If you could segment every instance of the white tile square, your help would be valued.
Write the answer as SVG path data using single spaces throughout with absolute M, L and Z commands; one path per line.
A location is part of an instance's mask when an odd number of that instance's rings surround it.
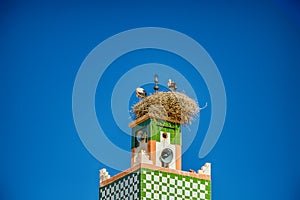
M 205 185 L 201 184 L 200 186 L 200 190 L 205 190 Z
M 197 189 L 198 188 L 198 184 L 196 183 L 191 184 L 193 185 L 193 187 L 192 185 L 193 189 Z
M 182 195 L 182 190 L 181 189 L 177 189 L 177 194 Z
M 147 198 L 151 198 L 151 193 L 150 192 L 146 192 L 146 196 Z
M 151 180 L 151 175 L 150 174 L 146 174 L 146 180 Z
M 169 190 L 171 194 L 174 194 L 175 192 L 175 188 L 174 187 L 170 187 Z
M 170 184 L 174 185 L 175 184 L 175 180 L 174 179 L 170 179 Z
M 188 190 L 185 190 L 185 196 L 190 196 L 191 194 L 189 193 L 192 193 Z
M 167 192 L 167 186 L 162 186 L 162 192 Z
M 185 182 L 185 187 L 190 187 L 190 182 Z
M 200 196 L 201 199 L 205 199 L 205 194 L 203 193 L 201 193 Z
M 196 197 L 195 198 L 197 197 L 197 192 L 192 192 L 192 197 Z
M 150 183 L 146 183 L 146 189 L 151 189 L 151 184 Z
M 182 186 L 182 181 L 180 180 L 178 180 L 177 183 L 178 186 Z

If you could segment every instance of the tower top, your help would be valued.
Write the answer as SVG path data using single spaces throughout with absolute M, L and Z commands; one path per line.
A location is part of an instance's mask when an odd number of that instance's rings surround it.
M 158 81 L 157 74 L 154 78 L 154 89 L 155 93 L 148 96 L 143 88 L 136 88 L 136 94 L 141 100 L 133 106 L 133 111 L 136 119 L 128 125 L 132 129 L 131 146 L 131 168 L 111 177 L 105 169 L 100 170 L 100 179 L 99 200 L 116 199 L 133 199 L 137 200 L 168 199 L 190 199 L 211 200 L 211 167 L 210 163 L 206 163 L 201 169 L 197 170 L 182 171 L 182 143 L 181 124 L 187 124 L 191 123 L 194 116 L 198 114 L 201 109 L 195 100 L 182 93 L 174 91 L 177 89 L 176 83 L 169 79 L 168 84 L 169 92 L 159 92 Z

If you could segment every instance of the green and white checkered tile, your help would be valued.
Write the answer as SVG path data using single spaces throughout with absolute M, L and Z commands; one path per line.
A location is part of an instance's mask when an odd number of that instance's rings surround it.
M 205 180 L 188 176 L 176 174 L 169 173 L 151 169 L 141 168 L 136 171 L 129 174 L 107 185 L 100 187 L 99 192 L 99 200 L 211 200 L 211 184 L 210 180 Z
M 140 200 L 140 171 L 136 171 L 129 174 L 107 185 L 103 187 L 100 187 L 99 192 L 99 200 Z
M 211 186 L 209 180 L 204 180 L 192 177 L 175 174 L 158 171 L 151 170 L 147 169 L 142 169 L 141 192 L 142 200 L 211 200 Z

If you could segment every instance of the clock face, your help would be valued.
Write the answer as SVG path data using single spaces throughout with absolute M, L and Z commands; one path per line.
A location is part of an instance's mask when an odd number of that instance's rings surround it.
M 163 150 L 161 154 L 161 159 L 163 163 L 169 164 L 173 159 L 173 152 L 170 148 L 167 148 L 163 149 Z
M 141 130 L 137 132 L 136 137 L 136 138 L 139 143 L 144 140 L 145 140 L 146 136 L 147 136 L 147 132 L 144 132 Z

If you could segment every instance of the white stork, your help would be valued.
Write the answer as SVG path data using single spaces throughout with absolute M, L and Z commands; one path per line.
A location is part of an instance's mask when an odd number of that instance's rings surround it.
M 146 91 L 142 88 L 136 88 L 136 96 L 140 98 L 141 99 L 146 97 L 147 95 Z
M 172 91 L 176 90 L 177 88 L 176 83 L 172 81 L 171 80 L 170 78 L 168 81 L 168 88 Z

